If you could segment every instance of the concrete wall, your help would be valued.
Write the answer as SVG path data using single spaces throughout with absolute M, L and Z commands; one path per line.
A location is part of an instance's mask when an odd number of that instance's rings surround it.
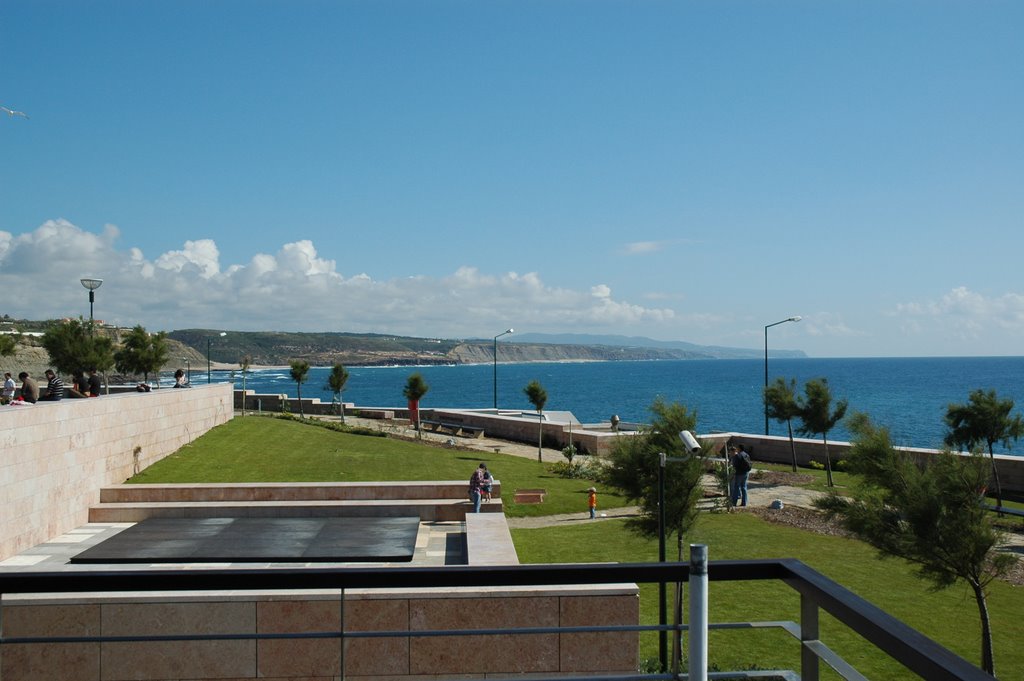
M 4 521 L 0 526 L 0 561 L 88 522 L 89 507 L 99 502 L 100 487 L 124 481 L 134 473 L 161 459 L 233 416 L 231 384 L 221 383 L 184 390 L 163 389 L 147 393 L 130 393 L 86 399 L 68 399 L 57 402 L 41 402 L 33 406 L 0 406 L 0 508 L 4 508 Z
M 791 463 L 793 458 L 788 437 L 768 436 L 739 433 L 718 433 L 700 436 L 701 442 L 711 442 L 720 453 L 724 453 L 725 444 L 743 444 L 754 460 L 779 463 Z M 1004 491 L 1016 494 L 1024 494 L 1024 456 L 996 455 L 995 459 L 1001 485 Z M 805 466 L 814 461 L 824 464 L 824 447 L 821 439 L 793 438 L 798 466 Z M 828 445 L 829 456 L 833 464 L 845 457 L 851 446 L 848 442 L 829 440 Z M 917 457 L 927 457 L 935 454 L 936 450 L 919 448 L 900 447 L 896 448 Z

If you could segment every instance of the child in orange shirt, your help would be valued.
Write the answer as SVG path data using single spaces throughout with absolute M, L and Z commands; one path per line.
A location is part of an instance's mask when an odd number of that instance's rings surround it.
M 591 519 L 596 519 L 596 508 L 597 504 L 596 489 L 597 488 L 591 487 L 588 490 L 589 493 L 588 498 L 588 505 Z

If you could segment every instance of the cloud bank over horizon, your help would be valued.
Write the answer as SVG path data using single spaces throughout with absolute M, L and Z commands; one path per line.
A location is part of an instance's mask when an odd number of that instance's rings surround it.
M 538 272 L 493 274 L 464 264 L 445 276 L 418 275 L 378 280 L 368 272 L 341 273 L 335 260 L 322 256 L 311 239 L 284 243 L 275 254 L 255 253 L 245 264 L 224 264 L 214 239 L 199 238 L 151 258 L 135 247 L 120 246 L 121 229 L 109 223 L 96 235 L 64 219 L 54 219 L 18 236 L 0 230 L 0 285 L 7 294 L 0 314 L 33 319 L 76 317 L 88 315 L 87 297 L 78 280 L 88 275 L 105 279 L 96 296 L 96 318 L 122 326 L 141 324 L 150 330 L 221 328 L 228 330 L 333 331 L 389 333 L 422 337 L 477 338 L 510 326 L 531 332 L 642 335 L 663 340 L 684 340 L 700 344 L 760 347 L 763 319 L 749 320 L 711 310 L 684 310 L 646 306 L 616 298 L 611 287 L 599 281 L 576 288 L 549 285 Z M 987 296 L 960 284 L 930 299 L 895 303 L 868 320 L 845 318 L 841 312 L 822 310 L 806 312 L 800 324 L 785 325 L 773 333 L 773 347 L 805 349 L 813 356 L 914 355 L 915 339 L 943 337 L 945 344 L 939 354 L 1014 354 L 1014 339 L 1024 334 L 1024 294 L 1010 292 Z M 885 318 L 893 337 L 882 339 L 868 330 Z M 1003 336 L 1009 350 L 991 349 L 994 330 Z M 891 348 L 903 343 L 908 351 L 872 351 L 883 340 Z M 820 347 L 841 349 L 835 352 L 815 350 Z M 682 306 L 686 296 L 672 302 Z
M 25 292 L 9 299 L 4 314 L 35 319 L 82 316 L 86 297 L 77 280 L 88 275 L 105 280 L 96 297 L 96 317 L 120 325 L 142 324 L 153 331 L 186 328 L 228 328 L 242 330 L 344 331 L 395 333 L 404 335 L 454 337 L 478 336 L 492 325 L 506 327 L 512 322 L 533 329 L 594 328 L 606 329 L 671 322 L 675 315 L 672 309 L 647 307 L 617 300 L 608 286 L 598 282 L 581 291 L 547 285 L 537 272 L 490 274 L 466 265 L 441 278 L 417 275 L 378 281 L 365 272 L 346 274 L 338 271 L 336 260 L 321 257 L 310 239 L 286 243 L 274 254 L 256 253 L 246 264 L 223 264 L 214 239 L 188 240 L 182 247 L 148 258 L 139 248 L 119 248 L 120 229 L 108 224 L 98 236 L 62 219 L 48 221 L 33 231 L 15 236 L 0 230 L 0 284 L 6 289 Z

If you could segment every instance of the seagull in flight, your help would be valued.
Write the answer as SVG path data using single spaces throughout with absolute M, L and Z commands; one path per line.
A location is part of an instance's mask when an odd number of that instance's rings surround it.
M 16 116 L 20 116 L 29 119 L 29 118 L 24 112 L 20 111 L 13 110 L 3 106 L 0 106 L 0 111 L 7 113 L 10 117 Z

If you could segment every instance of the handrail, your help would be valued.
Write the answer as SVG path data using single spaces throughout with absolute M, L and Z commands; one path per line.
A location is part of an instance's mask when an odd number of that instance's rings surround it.
M 688 563 L 661 563 L 593 564 L 556 564 L 501 566 L 389 567 L 385 569 L 361 567 L 255 568 L 176 570 L 132 570 L 13 572 L 0 573 L 0 594 L 148 591 L 177 591 L 355 589 L 394 589 L 398 588 L 534 586 L 538 585 L 685 582 L 689 576 Z M 789 559 L 711 561 L 708 574 L 710 581 L 734 581 L 781 580 L 800 594 L 806 616 L 806 606 L 823 609 L 911 671 L 927 679 L 938 681 L 988 681 L 992 676 L 796 559 Z M 803 623 L 802 648 L 820 656 L 815 613 L 812 622 Z

